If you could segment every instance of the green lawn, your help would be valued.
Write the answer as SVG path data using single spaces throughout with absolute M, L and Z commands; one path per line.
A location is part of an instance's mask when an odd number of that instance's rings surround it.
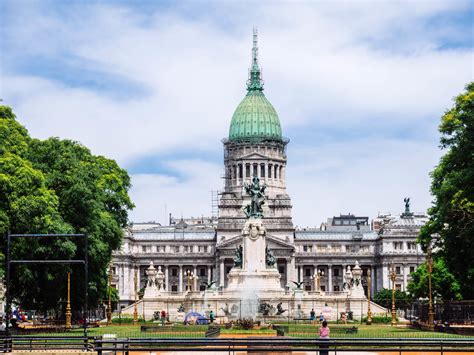
M 96 328 L 88 328 L 88 336 L 100 336 L 104 334 L 114 334 L 119 338 L 203 338 L 208 326 L 186 325 L 176 324 L 172 326 L 166 326 L 157 332 L 140 332 L 140 325 L 121 325 L 103 326 Z M 438 332 L 431 332 L 399 327 L 393 327 L 383 324 L 364 325 L 356 324 L 358 331 L 356 334 L 347 334 L 344 330 L 353 326 L 351 325 L 330 324 L 331 338 L 458 338 L 464 336 L 453 334 L 449 334 Z M 318 332 L 319 325 L 286 323 L 283 323 L 282 326 L 288 327 L 288 332 L 284 335 L 299 338 L 315 338 Z M 226 329 L 222 326 L 221 333 L 224 337 L 227 334 L 275 334 L 275 330 L 269 329 L 250 330 L 232 329 Z M 36 336 L 80 336 L 84 333 L 82 329 L 74 329 L 68 332 L 33 334 Z
M 440 332 L 431 332 L 402 327 L 393 327 L 389 325 L 382 324 L 364 325 L 356 324 L 352 325 L 342 325 L 330 324 L 331 338 L 458 338 L 463 336 L 455 334 L 448 334 Z M 315 337 L 315 335 L 318 331 L 320 325 L 300 324 L 289 324 L 289 336 L 301 338 L 306 338 Z M 358 328 L 358 333 L 346 333 L 346 329 L 350 328 L 354 326 Z

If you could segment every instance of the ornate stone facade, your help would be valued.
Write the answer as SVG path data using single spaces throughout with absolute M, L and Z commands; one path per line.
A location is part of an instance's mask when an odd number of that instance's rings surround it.
M 368 217 L 357 217 L 353 215 L 343 215 L 331 218 L 318 228 L 295 229 L 292 220 L 292 204 L 286 188 L 287 145 L 290 141 L 282 136 L 279 119 L 273 107 L 264 96 L 260 70 L 257 58 L 256 34 L 255 32 L 250 76 L 247 86 L 247 93 L 233 115 L 228 138 L 224 138 L 224 189 L 219 198 L 219 217 L 215 219 L 204 218 L 184 221 L 164 226 L 154 223 L 134 223 L 127 228 L 122 248 L 113 255 L 114 286 L 118 289 L 122 307 L 134 301 L 134 269 L 139 269 L 138 289 L 143 288 L 147 280 L 146 272 L 151 262 L 164 273 L 163 289 L 171 294 L 182 294 L 186 291 L 204 291 L 207 283 L 215 281 L 219 288 L 227 287 L 229 280 L 228 275 L 234 265 L 235 249 L 243 244 L 241 232 L 247 220 L 243 208 L 250 203 L 250 197 L 244 193 L 245 185 L 250 183 L 253 177 L 258 177 L 265 186 L 266 199 L 263 208 L 263 223 L 266 229 L 265 242 L 276 260 L 276 270 L 281 287 L 285 290 L 293 281 L 302 283 L 303 291 L 329 294 L 342 292 L 344 287 L 344 275 L 348 267 L 352 268 L 358 263 L 361 269 L 360 279 L 362 287 L 366 288 L 366 274 L 370 267 L 373 278 L 372 294 L 384 287 L 389 287 L 388 266 L 393 263 L 397 274 L 396 287 L 405 290 L 410 274 L 426 258 L 415 241 L 420 228 L 428 219 L 422 214 L 410 214 L 408 201 L 404 213 L 399 216 L 386 215 L 375 218 L 370 226 Z

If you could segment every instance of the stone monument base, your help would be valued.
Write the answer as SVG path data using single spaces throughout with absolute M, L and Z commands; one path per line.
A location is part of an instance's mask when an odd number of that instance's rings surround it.
M 231 292 L 241 291 L 245 289 L 254 291 L 258 293 L 273 292 L 283 292 L 280 282 L 281 277 L 278 271 L 274 268 L 270 269 L 256 271 L 248 271 L 236 269 L 231 270 L 228 275 L 228 283 L 226 291 Z

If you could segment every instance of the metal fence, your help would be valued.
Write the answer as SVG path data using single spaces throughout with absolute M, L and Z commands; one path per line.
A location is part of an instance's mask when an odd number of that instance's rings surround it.
M 445 352 L 474 352 L 474 339 L 362 339 L 358 338 L 319 340 L 309 339 L 267 338 L 229 338 L 207 339 L 182 339 L 178 338 L 158 339 L 113 339 L 74 337 L 10 337 L 0 339 L 0 349 L 6 352 L 21 350 L 25 351 L 42 350 L 77 349 L 97 351 L 98 355 L 104 352 L 112 352 L 122 354 L 157 351 L 164 352 L 177 352 L 184 351 L 203 352 L 208 351 L 233 353 L 237 351 L 250 352 L 289 352 L 294 351 L 305 352 L 313 352 L 323 350 L 332 351 L 336 354 L 340 352 L 368 351 L 375 352 L 396 352 L 400 354 L 406 352 L 435 352 L 443 354 Z

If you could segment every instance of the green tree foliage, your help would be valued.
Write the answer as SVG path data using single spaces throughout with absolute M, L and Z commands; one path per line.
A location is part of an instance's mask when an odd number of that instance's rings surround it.
M 112 251 L 120 246 L 124 226 L 127 222 L 127 211 L 134 207 L 128 195 L 130 179 L 126 171 L 122 169 L 112 160 L 99 156 L 93 156 L 88 149 L 76 142 L 51 138 L 43 141 L 30 138 L 26 130 L 17 122 L 11 108 L 0 106 L 0 233 L 4 234 L 8 231 L 15 233 L 87 233 L 89 242 L 88 254 L 89 260 L 89 301 L 94 304 L 106 298 L 107 277 L 106 270 Z M 26 308 L 46 309 L 57 308 L 64 298 L 67 270 L 72 271 L 72 303 L 82 304 L 84 274 L 80 267 L 18 265 L 12 269 L 13 275 L 12 296 Z M 42 239 L 16 239 L 12 252 L 15 257 L 35 259 L 59 259 L 80 258 L 84 256 L 84 245 L 76 238 L 59 239 L 53 238 Z
M 447 268 L 443 259 L 438 257 L 433 263 L 432 275 L 431 279 L 432 285 L 432 296 L 446 301 L 451 300 L 459 300 L 461 297 L 459 283 Z M 428 298 L 429 286 L 427 265 L 424 262 L 416 271 L 411 274 L 412 278 L 408 285 L 408 292 L 416 298 Z
M 373 300 L 376 303 L 386 308 L 391 309 L 392 303 L 392 290 L 384 288 L 378 292 L 374 295 Z M 413 300 L 411 296 L 407 293 L 403 291 L 395 290 L 395 305 L 398 310 L 398 308 L 402 309 L 410 306 Z
M 422 228 L 419 239 L 425 249 L 431 243 L 433 235 L 437 235 L 435 249 L 437 259 L 441 258 L 454 278 L 459 281 L 461 295 L 467 299 L 474 299 L 474 82 L 466 85 L 466 90 L 455 98 L 455 105 L 443 115 L 439 127 L 441 148 L 447 151 L 441 159 L 439 164 L 431 174 L 432 180 L 431 191 L 435 198 L 434 205 L 429 209 L 430 221 Z

